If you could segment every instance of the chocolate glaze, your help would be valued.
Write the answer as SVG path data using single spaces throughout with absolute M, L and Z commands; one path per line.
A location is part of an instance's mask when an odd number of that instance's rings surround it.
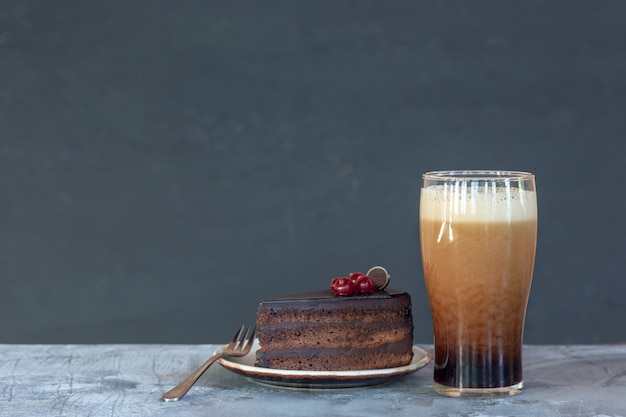
M 277 297 L 272 298 L 262 301 L 265 303 L 288 301 L 300 301 L 323 300 L 335 300 L 343 302 L 347 300 L 378 299 L 388 299 L 403 294 L 403 292 L 392 290 L 378 290 L 370 294 L 363 294 L 348 296 L 340 296 L 333 293 L 329 288 L 325 290 L 317 291 L 293 295 Z
M 398 314 L 410 314 L 410 307 L 403 313 L 399 309 L 403 310 L 410 305 L 410 297 L 408 293 L 395 291 L 378 291 L 372 294 L 367 295 L 349 296 L 337 296 L 329 290 L 315 292 L 282 297 L 278 297 L 265 300 L 260 303 L 258 311 L 259 315 L 258 318 L 266 312 L 270 313 L 285 312 L 289 310 L 300 311 L 320 312 L 325 311 L 329 313 L 336 311 L 354 311 L 373 312 L 382 307 L 386 312 L 395 310 Z M 263 321 L 256 323 L 261 324 Z

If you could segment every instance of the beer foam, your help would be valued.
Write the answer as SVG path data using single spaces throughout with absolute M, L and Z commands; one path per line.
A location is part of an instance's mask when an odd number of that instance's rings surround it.
M 505 222 L 533 220 L 537 218 L 536 197 L 536 192 L 512 187 L 492 187 L 484 184 L 460 182 L 455 185 L 434 185 L 422 188 L 420 202 L 420 218 L 438 221 L 473 222 Z

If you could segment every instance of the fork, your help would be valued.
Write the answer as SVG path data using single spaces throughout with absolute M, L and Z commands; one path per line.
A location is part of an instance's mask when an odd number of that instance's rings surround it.
M 228 345 L 226 345 L 222 351 L 218 350 L 194 372 L 178 385 L 174 388 L 162 395 L 161 400 L 166 402 L 177 401 L 183 397 L 195 383 L 215 361 L 224 356 L 233 357 L 240 357 L 244 356 L 250 352 L 254 339 L 255 329 L 245 325 L 242 325 L 235 334 Z

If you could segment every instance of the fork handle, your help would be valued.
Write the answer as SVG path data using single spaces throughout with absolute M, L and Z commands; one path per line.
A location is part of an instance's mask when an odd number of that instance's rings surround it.
M 196 382 L 216 360 L 223 356 L 223 352 L 217 352 L 206 361 L 194 372 L 190 375 L 183 381 L 175 387 L 169 391 L 162 395 L 161 400 L 167 402 L 173 401 L 177 401 L 185 395 L 189 390 Z

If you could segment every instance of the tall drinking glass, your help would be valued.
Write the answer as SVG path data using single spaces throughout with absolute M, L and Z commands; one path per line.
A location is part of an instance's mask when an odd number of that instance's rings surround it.
M 490 171 L 438 171 L 424 174 L 420 198 L 420 239 L 425 280 L 433 321 L 435 351 L 434 370 L 434 389 L 441 394 L 458 397 L 486 397 L 514 395 L 523 389 L 522 363 L 522 341 L 525 316 L 532 278 L 535 256 L 537 228 L 536 190 L 533 174 L 523 172 Z

